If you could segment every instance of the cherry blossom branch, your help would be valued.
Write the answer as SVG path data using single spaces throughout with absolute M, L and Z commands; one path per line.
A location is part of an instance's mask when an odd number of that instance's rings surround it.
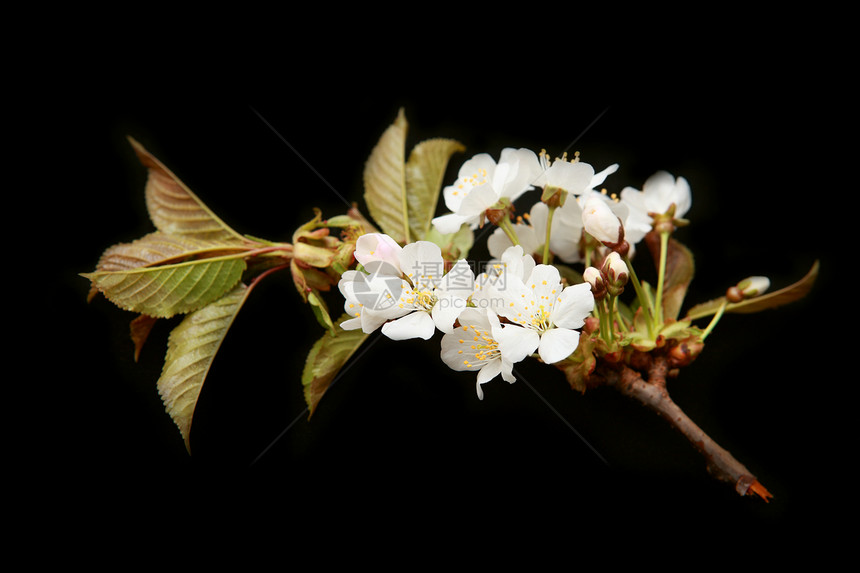
M 657 413 L 684 435 L 698 452 L 704 456 L 709 472 L 718 479 L 730 483 L 740 495 L 757 495 L 766 501 L 772 496 L 749 470 L 696 425 L 670 397 L 666 387 L 666 379 L 669 368 L 668 362 L 665 356 L 655 356 L 648 369 L 648 377 L 647 382 L 639 372 L 625 365 L 612 367 L 602 367 L 600 373 L 608 385 L 615 388 L 625 395 L 641 403 Z

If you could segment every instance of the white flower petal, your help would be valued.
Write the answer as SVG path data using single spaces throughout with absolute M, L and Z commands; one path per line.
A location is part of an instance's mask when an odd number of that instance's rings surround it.
M 361 328 L 362 325 L 362 321 L 360 317 L 356 317 L 354 318 L 342 321 L 340 325 L 343 330 L 355 330 Z
M 491 308 L 499 315 L 521 325 L 529 325 L 535 306 L 532 291 L 526 287 L 518 276 L 505 273 L 493 286 L 485 296 L 490 299 L 492 304 Z
M 480 382 L 476 382 L 476 389 L 477 395 L 480 400 L 483 400 L 484 396 L 483 390 L 482 390 Z
M 529 212 L 529 222 L 533 229 L 539 243 L 543 244 L 545 240 L 547 224 L 549 212 L 549 206 L 545 203 L 541 201 L 537 201 L 531 208 Z M 558 211 L 557 209 L 554 215 L 554 219 Z
M 463 200 L 475 186 L 486 185 L 496 166 L 495 160 L 487 152 L 476 155 L 464 162 L 460 168 L 457 181 L 443 190 L 443 196 L 447 208 L 454 213 L 458 212 Z
M 585 199 L 578 197 L 569 197 L 561 207 L 557 208 L 554 214 L 553 219 L 554 222 L 560 219 L 572 225 L 576 225 L 582 227 L 582 202 Z
M 645 182 L 641 191 L 631 187 L 625 187 L 620 194 L 622 203 L 629 205 L 631 222 L 641 223 L 645 222 L 650 225 L 651 219 L 649 212 L 661 214 L 667 212 L 671 204 L 675 204 L 675 216 L 679 218 L 684 216 L 691 207 L 691 193 L 688 181 L 682 177 L 677 178 L 665 171 L 658 171 L 649 177 Z
M 493 178 L 493 185 L 500 197 L 507 197 L 513 202 L 526 191 L 532 189 L 534 182 L 541 176 L 542 169 L 537 154 L 526 148 L 515 149 L 506 147 L 501 153 L 499 163 Z
M 434 288 L 441 280 L 444 273 L 444 260 L 442 256 L 440 247 L 435 243 L 428 241 L 416 241 L 403 247 L 398 257 L 400 267 L 416 288 Z
M 503 357 L 513 363 L 519 362 L 523 360 L 538 348 L 541 336 L 534 330 L 515 325 L 509 324 L 509 325 L 494 327 L 492 331 L 493 337 L 498 343 Z
M 538 349 L 538 354 L 545 363 L 550 364 L 557 362 L 566 358 L 575 351 L 579 341 L 580 335 L 578 331 L 561 328 L 553 328 L 543 333 L 540 338 L 540 343 Z
M 678 177 L 676 181 L 675 186 L 673 201 L 676 205 L 675 217 L 678 218 L 684 217 L 691 207 L 692 202 L 691 191 L 689 183 L 684 177 Z
M 512 373 L 513 365 L 510 361 L 502 357 L 501 364 L 501 373 L 503 380 L 513 384 L 516 380 L 516 378 Z
M 459 259 L 451 268 L 442 279 L 438 286 L 439 290 L 447 294 L 453 294 L 465 299 L 473 293 L 475 289 L 476 278 L 469 263 L 464 259 Z
M 463 327 L 476 329 L 482 331 L 491 331 L 492 325 L 488 316 L 493 316 L 495 314 L 484 309 L 470 307 L 463 310 L 459 317 L 459 322 Z
M 492 360 L 484 365 L 478 373 L 477 378 L 478 385 L 483 384 L 491 380 L 501 372 L 501 360 Z
M 521 246 L 512 246 L 502 254 L 501 260 L 504 265 L 504 272 L 509 273 L 514 277 L 521 281 L 531 273 L 535 265 L 533 257 L 529 254 L 525 253 Z
M 489 185 L 483 185 L 472 190 L 469 194 L 462 202 L 456 214 L 463 216 L 468 220 L 479 217 L 487 209 L 492 207 L 499 201 L 499 193 Z
M 385 323 L 382 327 L 382 333 L 392 340 L 404 340 L 414 338 L 420 338 L 427 340 L 431 338 L 435 331 L 435 324 L 429 313 L 422 311 L 415 311 L 391 322 Z
M 552 230 L 550 238 L 550 250 L 561 261 L 567 263 L 573 263 L 580 262 L 582 258 L 580 244 L 582 236 L 582 225 L 581 218 L 573 224 L 563 218 L 553 217 Z
M 536 233 L 536 229 L 532 225 L 518 224 L 513 224 L 514 233 L 515 233 L 524 252 L 531 254 L 536 253 L 539 247 L 543 244 L 544 236 Z M 487 240 L 487 247 L 491 256 L 495 259 L 500 259 L 501 255 L 505 250 L 513 245 L 510 239 L 504 231 L 500 228 L 496 228 Z
M 547 306 L 554 303 L 555 298 L 561 293 L 561 281 L 558 269 L 554 265 L 538 264 L 534 268 L 524 283 L 527 287 L 531 289 L 537 304 Z
M 440 355 L 443 362 L 450 368 L 456 371 L 474 370 L 474 359 L 475 351 L 471 349 L 469 345 L 466 345 L 464 340 L 459 332 L 454 332 L 446 334 L 442 337 Z
M 587 163 L 580 162 L 554 161 L 546 173 L 547 184 L 562 188 L 572 194 L 580 194 L 593 188 L 592 181 L 595 172 L 593 167 Z
M 371 333 L 384 324 L 389 317 L 367 308 L 363 308 L 360 314 L 361 326 L 364 333 Z
M 451 333 L 454 329 L 454 324 L 459 316 L 467 306 L 466 299 L 455 295 L 443 295 L 438 297 L 437 301 L 432 308 L 431 315 L 433 321 L 437 328 L 444 333 Z
M 344 277 L 339 281 L 339 288 L 346 299 L 350 303 L 355 303 L 364 308 L 380 312 L 389 312 L 388 317 L 393 318 L 392 312 L 397 314 L 396 304 L 402 293 L 404 284 L 401 278 L 385 273 L 394 268 L 391 264 L 381 261 L 370 261 L 367 268 L 372 271 L 367 274 L 359 272 L 351 274 L 344 273 Z
M 609 175 L 617 171 L 620 165 L 616 163 L 611 165 L 600 172 L 595 174 L 591 182 L 590 188 L 593 189 L 603 183 L 607 177 Z
M 579 283 L 565 288 L 558 297 L 550 317 L 551 322 L 558 327 L 565 329 L 580 329 L 594 308 L 594 298 L 589 283 Z
M 432 219 L 432 223 L 437 230 L 442 234 L 456 233 L 461 227 L 463 223 L 467 222 L 467 218 L 455 213 L 451 213 L 439 216 Z

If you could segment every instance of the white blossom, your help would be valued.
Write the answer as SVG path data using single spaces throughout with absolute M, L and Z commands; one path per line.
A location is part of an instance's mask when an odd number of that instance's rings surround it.
M 604 182 L 607 176 L 617 171 L 619 164 L 613 164 L 596 174 L 593 166 L 578 159 L 578 155 L 574 160 L 569 161 L 564 157 L 551 160 L 544 150 L 539 155 L 542 171 L 539 177 L 535 180 L 534 185 L 541 187 L 550 186 L 562 189 L 573 195 L 580 195 L 593 190 Z
M 464 163 L 459 170 L 457 182 L 442 189 L 446 207 L 452 212 L 433 219 L 433 224 L 440 233 L 446 234 L 458 231 L 464 222 L 474 228 L 478 225 L 484 212 L 498 204 L 503 198 L 513 202 L 525 192 L 533 188 L 533 183 L 540 173 L 540 166 L 537 156 L 533 151 L 523 148 L 504 148 L 501 153 L 498 163 L 488 154 L 484 153 L 476 155 Z
M 444 335 L 441 342 L 441 357 L 444 363 L 456 371 L 477 371 L 476 391 L 479 398 L 483 399 L 483 391 L 481 386 L 500 374 L 505 381 L 513 383 L 516 379 L 512 372 L 513 364 L 523 360 L 537 348 L 539 341 L 538 333 L 512 325 L 502 325 L 497 315 L 491 309 L 467 308 L 459 316 L 459 327 L 453 331 Z
M 543 150 L 539 157 L 543 171 L 535 181 L 536 186 L 554 186 L 565 190 L 570 194 L 561 206 L 554 211 L 549 239 L 549 249 L 557 260 L 569 264 L 581 262 L 581 240 L 583 228 L 581 198 L 597 192 L 593 189 L 602 184 L 609 175 L 618 169 L 618 164 L 614 164 L 596 174 L 591 165 L 578 160 L 570 161 L 563 159 L 549 160 L 547 155 Z M 547 222 L 549 218 L 549 206 L 539 200 L 530 209 L 527 223 L 518 223 L 513 225 L 513 230 L 526 253 L 535 254 L 540 253 L 546 241 Z M 492 256 L 498 258 L 500 253 L 513 244 L 502 229 L 496 229 L 488 240 L 488 247 Z
M 550 250 L 556 258 L 565 263 L 575 263 L 580 261 L 580 242 L 582 234 L 581 210 L 575 197 L 569 197 L 564 205 L 556 209 L 552 221 L 552 229 L 550 233 Z M 549 208 L 545 203 L 538 201 L 532 205 L 526 222 L 515 223 L 512 227 L 524 252 L 532 255 L 541 253 L 542 248 L 546 241 L 546 230 Z M 502 228 L 496 228 L 487 241 L 487 247 L 492 257 L 499 258 L 501 253 L 513 244 Z
M 345 311 L 354 317 L 343 322 L 342 327 L 347 330 L 359 328 L 369 333 L 381 326 L 383 334 L 394 340 L 417 338 L 430 339 L 437 328 L 443 332 L 450 332 L 460 312 L 467 307 L 467 300 L 474 288 L 476 278 L 467 261 L 461 259 L 446 273 L 440 246 L 427 241 L 416 241 L 396 250 L 396 265 L 389 263 L 390 259 L 368 260 L 365 269 L 367 273 L 348 271 L 343 274 L 338 286 L 345 299 Z M 391 247 L 385 235 L 378 238 L 376 245 Z
M 568 357 L 578 347 L 579 335 L 577 329 L 581 328 L 593 309 L 594 299 L 588 282 L 564 287 L 556 266 L 540 264 L 517 265 L 522 259 L 531 257 L 521 257 L 521 247 L 510 247 L 501 259 L 510 261 L 510 265 L 505 264 L 495 281 L 488 281 L 473 296 L 473 301 L 489 307 L 515 325 L 522 327 L 523 331 L 513 329 L 510 336 L 525 336 L 525 331 L 536 332 L 539 336 L 538 354 L 545 363 L 553 363 Z
M 632 187 L 625 187 L 620 194 L 621 201 L 628 206 L 630 214 L 625 226 L 625 230 L 630 236 L 627 241 L 636 242 L 646 235 L 652 228 L 652 217 L 649 213 L 660 214 L 665 214 L 674 203 L 675 207 L 674 217 L 680 219 L 690 210 L 692 200 L 690 186 L 687 180 L 681 176 L 677 178 L 665 171 L 658 171 L 646 180 L 641 191 Z

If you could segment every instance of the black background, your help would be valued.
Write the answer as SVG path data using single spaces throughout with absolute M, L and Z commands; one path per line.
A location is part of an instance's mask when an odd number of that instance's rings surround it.
M 87 511 L 96 506 L 175 514 L 178 495 L 196 513 L 214 505 L 314 523 L 322 529 L 361 531 L 369 514 L 385 520 L 390 533 L 435 529 L 438 518 L 462 540 L 477 530 L 555 532 L 578 544 L 605 531 L 640 531 L 656 521 L 710 527 L 728 542 L 747 532 L 795 531 L 824 515 L 840 493 L 839 416 L 831 415 L 834 397 L 852 382 L 831 373 L 850 351 L 837 334 L 832 300 L 839 242 L 833 234 L 848 196 L 833 130 L 849 121 L 848 110 L 819 90 L 799 91 L 824 79 L 812 67 L 799 72 L 792 57 L 771 60 L 770 50 L 730 57 L 725 53 L 652 59 L 630 50 L 620 59 L 510 62 L 475 48 L 388 67 L 382 49 L 341 50 L 337 58 L 274 44 L 265 54 L 187 55 L 183 60 L 68 56 L 46 78 L 40 127 L 30 129 L 33 153 L 24 199 L 38 199 L 27 221 L 50 225 L 45 250 L 23 261 L 51 273 L 33 290 L 40 301 L 23 339 L 36 356 L 28 359 L 31 374 L 14 383 L 29 393 L 17 431 L 37 473 L 57 500 Z M 742 497 L 707 474 L 704 461 L 680 435 L 649 411 L 608 389 L 574 393 L 557 370 L 534 363 L 518 365 L 519 383 L 490 382 L 479 402 L 472 375 L 451 372 L 438 358 L 438 340 L 396 342 L 374 335 L 329 391 L 309 421 L 299 379 L 305 355 L 322 332 L 284 272 L 260 283 L 230 329 L 204 386 L 194 418 L 191 457 L 155 391 L 171 321 L 157 326 L 136 364 L 127 328 L 131 316 L 102 299 L 86 304 L 87 281 L 76 274 L 91 271 L 105 248 L 152 231 L 143 200 L 145 174 L 125 138 L 132 135 L 160 159 L 215 212 L 237 231 L 284 242 L 319 206 L 326 217 L 344 212 L 346 200 L 363 206 L 361 174 L 365 158 L 402 105 L 410 122 L 409 145 L 436 136 L 458 138 L 468 150 L 453 159 L 448 182 L 461 161 L 484 150 L 496 156 L 506 146 L 577 150 L 598 169 L 618 161 L 620 169 L 605 182 L 610 192 L 640 184 L 658 168 L 688 178 L 693 192 L 692 224 L 677 234 L 696 255 L 697 271 L 688 304 L 711 299 L 745 276 L 764 273 L 777 289 L 801 278 L 818 258 L 823 262 L 819 283 L 808 299 L 764 314 L 724 317 L 700 358 L 668 386 L 673 398 L 706 432 L 749 468 L 775 496 L 770 503 Z M 487 256 L 478 246 L 470 259 Z

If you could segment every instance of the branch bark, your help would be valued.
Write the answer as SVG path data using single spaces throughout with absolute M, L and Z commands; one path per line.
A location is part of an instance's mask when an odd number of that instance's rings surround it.
M 666 379 L 669 368 L 666 358 L 662 356 L 655 356 L 648 369 L 648 380 L 646 381 L 639 372 L 626 365 L 602 368 L 600 373 L 608 385 L 615 388 L 625 395 L 641 403 L 657 413 L 686 437 L 696 450 L 704 456 L 708 471 L 718 479 L 732 484 L 739 495 L 757 495 L 766 501 L 772 496 L 749 470 L 703 431 L 698 425 L 693 422 L 671 398 L 666 388 Z

